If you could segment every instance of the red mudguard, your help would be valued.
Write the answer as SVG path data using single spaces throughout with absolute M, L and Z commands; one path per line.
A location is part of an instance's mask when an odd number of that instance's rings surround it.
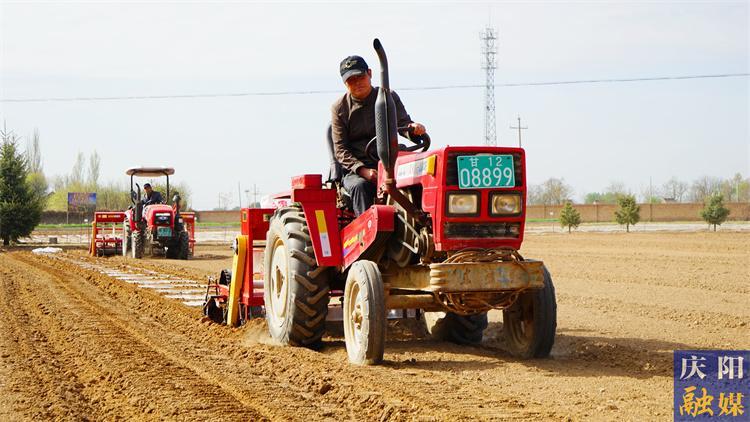
M 338 225 L 338 211 L 336 205 L 336 191 L 332 189 L 323 189 L 322 184 L 322 175 L 298 175 L 292 179 L 291 200 L 301 204 L 306 218 L 318 266 L 338 266 L 342 265 L 341 242 Z

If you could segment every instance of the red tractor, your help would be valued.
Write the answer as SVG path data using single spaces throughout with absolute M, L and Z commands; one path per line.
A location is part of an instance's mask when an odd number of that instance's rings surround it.
M 376 104 L 376 135 L 367 150 L 379 160 L 378 194 L 375 205 L 357 218 L 349 209 L 333 154 L 333 171 L 325 185 L 321 175 L 294 176 L 289 197 L 292 205 L 275 209 L 242 209 L 242 234 L 236 239 L 233 271 L 224 271 L 216 284 L 210 285 L 204 312 L 214 320 L 234 325 L 264 312 L 271 338 L 283 344 L 316 348 L 321 346 L 330 305 L 343 307 L 344 335 L 349 361 L 356 364 L 375 364 L 383 359 L 387 316 L 395 310 L 416 310 L 434 337 L 465 344 L 479 343 L 488 324 L 487 311 L 502 310 L 504 331 L 511 353 L 522 358 L 548 357 L 554 341 L 556 328 L 556 301 L 552 278 L 542 262 L 525 259 L 518 253 L 524 234 L 527 181 L 524 149 L 482 146 L 450 147 L 429 151 L 430 136 L 411 137 L 412 146 L 399 145 L 393 99 L 389 89 L 387 59 L 379 40 L 373 42 L 381 64 L 381 81 Z
M 160 203 L 144 204 L 144 200 L 141 196 L 141 186 L 134 182 L 134 177 L 166 177 L 166 198 L 170 198 L 169 176 L 174 174 L 174 168 L 148 167 L 127 169 L 126 174 L 130 176 L 130 191 L 132 204 L 125 213 L 123 230 L 122 253 L 124 257 L 130 253 L 133 258 L 141 259 L 145 254 L 152 256 L 161 255 L 174 259 L 187 259 L 192 253 L 194 240 L 192 235 L 193 231 L 194 213 L 180 213 L 180 197 L 176 192 L 172 200 L 172 204 Z

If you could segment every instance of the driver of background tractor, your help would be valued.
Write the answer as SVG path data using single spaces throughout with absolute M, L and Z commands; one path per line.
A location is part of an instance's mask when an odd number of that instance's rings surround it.
M 164 202 L 161 193 L 152 189 L 151 185 L 148 183 L 144 184 L 145 196 L 144 200 L 143 205 L 160 204 Z
M 365 153 L 366 144 L 375 137 L 375 116 L 374 107 L 378 93 L 371 83 L 372 71 L 361 56 L 349 56 L 340 63 L 340 74 L 347 89 L 346 93 L 332 105 L 331 129 L 336 159 L 346 171 L 342 181 L 344 188 L 351 197 L 354 211 L 357 216 L 361 215 L 373 204 L 376 192 L 377 174 L 377 162 Z M 413 122 L 404 107 L 399 97 L 393 92 L 393 99 L 396 105 L 397 123 L 399 128 L 408 127 L 416 135 L 422 135 L 427 131 L 422 124 Z

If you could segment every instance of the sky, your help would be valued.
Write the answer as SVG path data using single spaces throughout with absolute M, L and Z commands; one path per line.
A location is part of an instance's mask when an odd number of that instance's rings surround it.
M 38 128 L 45 174 L 51 176 L 69 173 L 78 153 L 101 155 L 101 180 L 127 183 L 126 168 L 142 165 L 164 165 L 177 169 L 171 181 L 189 185 L 194 209 L 214 209 L 222 194 L 231 198 L 230 207 L 246 204 L 254 185 L 261 194 L 288 190 L 292 175 L 327 172 L 328 160 L 324 136 L 333 101 L 345 91 L 337 70 L 340 60 L 351 54 L 362 54 L 377 75 L 379 69 L 371 41 L 378 36 L 389 55 L 391 87 L 398 92 L 412 118 L 426 125 L 435 148 L 451 145 L 480 145 L 484 143 L 484 90 L 480 87 L 431 90 L 408 89 L 431 86 L 483 85 L 480 33 L 488 24 L 499 33 L 495 84 L 694 75 L 750 73 L 750 8 L 747 2 L 406 2 L 249 3 L 243 2 L 0 2 L 0 119 L 19 136 L 28 137 Z M 658 187 L 673 176 L 689 182 L 703 176 L 727 178 L 737 173 L 750 175 L 750 77 L 737 77 L 657 81 L 504 87 L 495 88 L 498 145 L 517 145 L 516 118 L 521 116 L 529 182 L 538 183 L 557 176 L 573 187 L 575 200 L 620 181 L 637 194 L 651 183 Z M 291 92 L 326 91 L 318 94 L 225 96 L 183 98 L 17 102 L 8 100 Z

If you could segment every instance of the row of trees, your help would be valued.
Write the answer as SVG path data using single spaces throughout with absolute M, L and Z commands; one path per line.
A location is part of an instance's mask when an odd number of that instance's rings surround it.
M 691 183 L 686 182 L 673 177 L 660 186 L 647 185 L 640 188 L 640 203 L 684 202 L 703 203 L 709 198 L 719 194 L 731 202 L 750 202 L 750 178 L 745 178 L 738 173 L 727 179 L 706 176 L 695 180 Z M 528 202 L 532 205 L 559 205 L 572 202 L 573 188 L 561 178 L 551 178 L 543 183 L 529 186 L 528 193 Z M 616 204 L 621 197 L 636 196 L 623 182 L 612 182 L 603 191 L 586 193 L 583 203 Z
M 626 227 L 626 231 L 629 232 L 629 226 L 637 224 L 640 220 L 640 207 L 637 203 L 634 195 L 624 195 L 616 199 L 619 207 L 615 212 L 615 222 Z M 719 194 L 715 194 L 708 198 L 704 208 L 699 215 L 716 231 L 716 227 L 724 222 L 730 214 L 730 210 L 725 207 L 723 201 L 723 195 Z M 572 228 L 576 228 L 581 224 L 582 220 L 579 212 L 573 207 L 571 202 L 567 202 L 560 213 L 559 222 L 563 228 L 567 227 L 570 234 Z
M 95 150 L 87 157 L 83 152 L 79 152 L 69 173 L 52 177 L 48 185 L 41 168 L 41 153 L 38 141 L 38 132 L 35 131 L 32 141 L 28 143 L 26 153 L 27 161 L 31 163 L 37 163 L 38 172 L 34 173 L 43 181 L 44 191 L 50 190 L 46 204 L 46 210 L 55 211 L 67 211 L 68 192 L 95 192 L 97 196 L 97 210 L 125 210 L 131 203 L 129 192 L 129 182 L 123 168 L 121 180 L 115 182 L 111 181 L 104 183 L 100 182 L 100 172 L 102 163 L 100 155 Z M 190 190 L 184 183 L 170 183 L 170 193 L 179 192 L 183 209 L 189 209 Z M 166 194 L 165 180 L 156 179 L 152 184 L 155 190 Z M 142 186 L 143 182 L 139 182 Z

